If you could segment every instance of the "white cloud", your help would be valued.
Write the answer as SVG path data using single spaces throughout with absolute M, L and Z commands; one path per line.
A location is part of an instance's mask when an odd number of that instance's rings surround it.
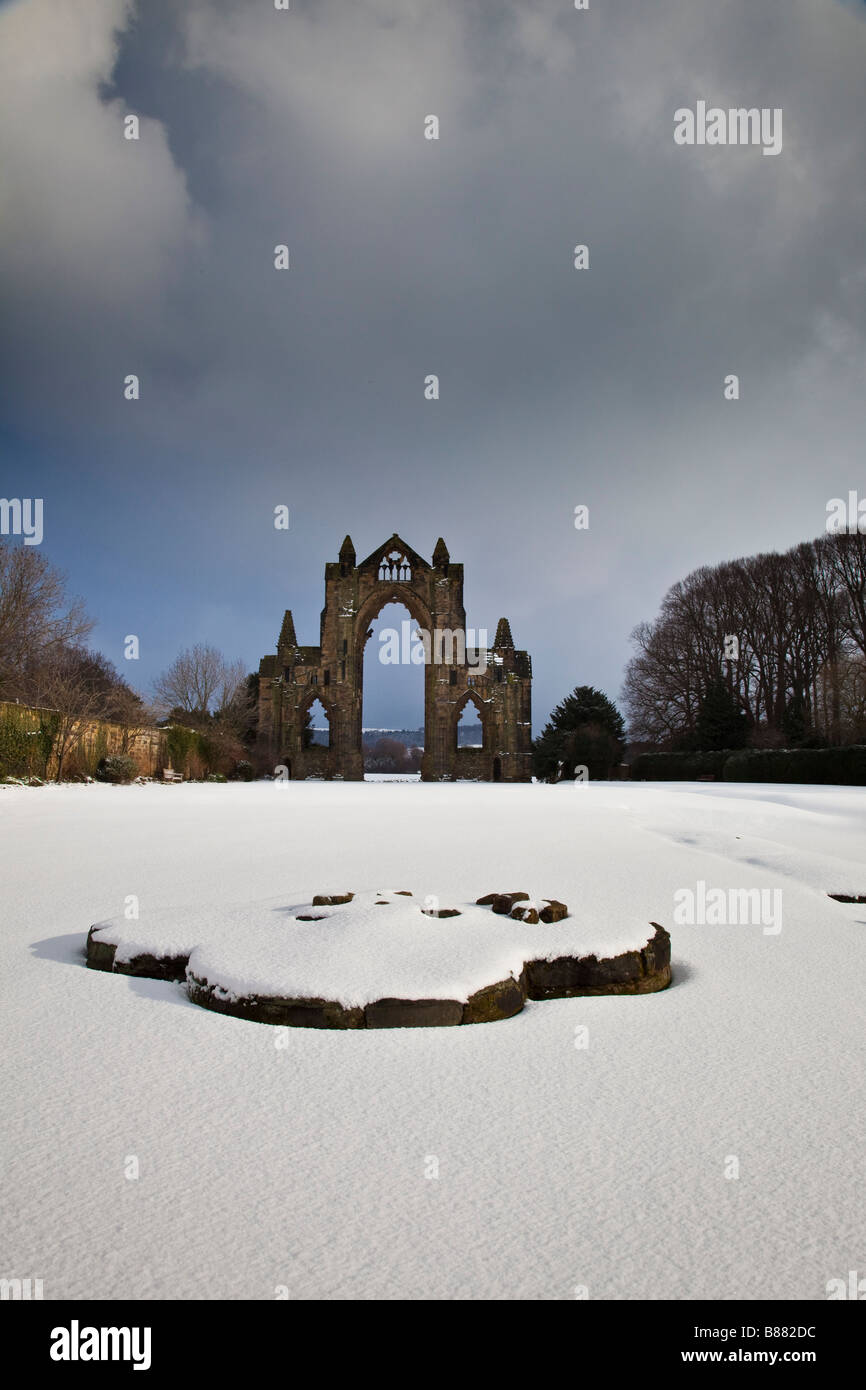
M 29 0 L 0 12 L 0 160 L 3 214 L 0 223 L 0 250 L 11 297 L 21 305 L 32 295 L 51 305 L 55 329 L 61 329 L 65 312 L 102 312 L 120 317 L 135 311 L 153 316 L 181 261 L 202 231 L 190 202 L 183 174 L 174 163 L 162 124 L 142 117 L 138 142 L 123 138 L 124 105 L 120 100 L 101 101 L 100 86 L 111 78 L 121 33 L 134 14 L 128 0 L 89 0 L 86 5 L 58 4 L 53 0 Z
M 186 11 L 187 63 L 219 75 L 266 106 L 282 141 L 298 142 L 313 132 L 337 163 L 393 158 L 399 150 L 418 152 L 423 146 L 423 117 L 430 113 L 453 118 L 468 92 L 465 17 L 462 11 L 416 0 L 354 0 L 351 5 L 325 0 L 309 10 L 275 11 L 266 5 L 255 11 L 247 5 L 216 11 L 209 0 L 192 0 Z

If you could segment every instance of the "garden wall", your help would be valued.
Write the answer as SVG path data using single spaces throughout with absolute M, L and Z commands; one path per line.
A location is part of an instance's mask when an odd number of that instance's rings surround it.
M 150 727 L 134 729 L 102 720 L 83 719 L 77 723 L 64 758 L 63 778 L 94 776 L 100 759 L 110 754 L 125 753 L 133 758 L 142 776 L 158 776 L 167 763 L 165 730 Z M 0 777 L 34 777 L 50 779 L 57 775 L 57 759 L 53 751 L 58 717 L 56 711 L 0 701 Z

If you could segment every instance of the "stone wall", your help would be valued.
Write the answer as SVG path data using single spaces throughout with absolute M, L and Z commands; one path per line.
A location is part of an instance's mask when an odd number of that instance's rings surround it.
M 167 762 L 165 730 L 149 727 L 134 729 L 106 721 L 87 719 L 78 722 L 68 745 L 64 760 L 64 776 L 93 775 L 99 759 L 110 754 L 125 753 L 134 759 L 142 776 L 159 776 Z M 30 759 L 30 775 L 56 777 L 57 763 L 55 755 L 51 754 L 46 771 L 37 740 L 40 725 L 45 725 L 56 712 L 48 709 L 37 709 L 14 703 L 0 701 L 0 720 L 12 722 L 20 727 L 28 737 L 32 737 L 34 749 Z

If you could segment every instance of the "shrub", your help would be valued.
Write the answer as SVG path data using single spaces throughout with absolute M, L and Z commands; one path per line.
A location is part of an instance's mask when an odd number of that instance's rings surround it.
M 227 780 L 229 776 L 239 776 L 249 780 L 253 775 L 252 763 L 242 757 L 244 747 L 231 731 L 213 723 L 205 729 L 193 729 L 178 724 L 166 727 L 166 752 L 169 765 L 192 780 L 208 779 L 212 773 L 218 780 Z
M 44 711 L 39 711 L 39 720 L 38 737 L 33 740 L 38 746 L 42 764 L 42 773 L 47 779 L 48 769 L 60 727 L 60 716 L 56 712 Z
M 578 687 L 558 705 L 533 746 L 533 772 L 537 778 L 551 781 L 574 778 L 578 767 L 585 765 L 592 780 L 609 778 L 615 766 L 619 764 L 624 746 L 624 724 L 615 704 L 602 692 L 592 686 Z
M 244 751 L 242 744 L 230 730 L 220 727 L 219 723 L 214 723 L 206 731 L 202 732 L 199 752 L 206 771 L 221 774 L 226 779 L 233 774 L 237 763 L 242 756 Z
M 103 759 L 109 756 L 108 740 L 107 731 L 100 725 L 96 732 L 91 749 L 86 756 L 86 763 L 85 772 L 89 775 L 95 776 L 98 768 Z
M 177 725 L 172 725 L 166 731 L 166 748 L 169 764 L 175 770 L 182 773 L 188 771 L 191 759 L 199 755 L 201 736 L 196 730 Z
M 102 757 L 97 765 L 96 774 L 97 780 L 110 783 L 130 783 L 138 774 L 138 768 L 136 762 L 131 756 L 124 754 L 112 754 Z
M 7 707 L 0 712 L 0 777 L 12 777 L 19 778 L 34 775 L 37 769 L 44 770 L 36 717 L 28 709 Z

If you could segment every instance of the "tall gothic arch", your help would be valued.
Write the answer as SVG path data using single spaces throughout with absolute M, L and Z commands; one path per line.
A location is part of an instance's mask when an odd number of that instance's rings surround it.
M 319 646 L 299 646 L 291 610 L 286 610 L 275 654 L 263 657 L 259 669 L 259 740 L 262 751 L 277 765 L 288 766 L 294 778 L 317 776 L 363 781 L 362 714 L 364 649 L 376 616 L 387 603 L 403 604 L 428 639 L 430 659 L 425 664 L 425 745 L 421 771 L 422 780 L 448 780 L 464 777 L 515 782 L 531 779 L 531 662 L 526 652 L 515 650 L 507 618 L 500 619 L 494 640 L 479 663 L 477 649 L 465 650 L 466 622 L 463 600 L 463 565 L 452 563 L 443 539 L 439 538 L 430 564 L 395 534 L 358 565 L 350 536 L 345 538 L 337 561 L 325 565 L 325 604 L 321 616 Z M 330 715 L 330 747 L 303 747 L 304 714 L 317 697 Z M 482 748 L 457 748 L 456 724 L 467 700 L 477 707 L 484 734 Z

